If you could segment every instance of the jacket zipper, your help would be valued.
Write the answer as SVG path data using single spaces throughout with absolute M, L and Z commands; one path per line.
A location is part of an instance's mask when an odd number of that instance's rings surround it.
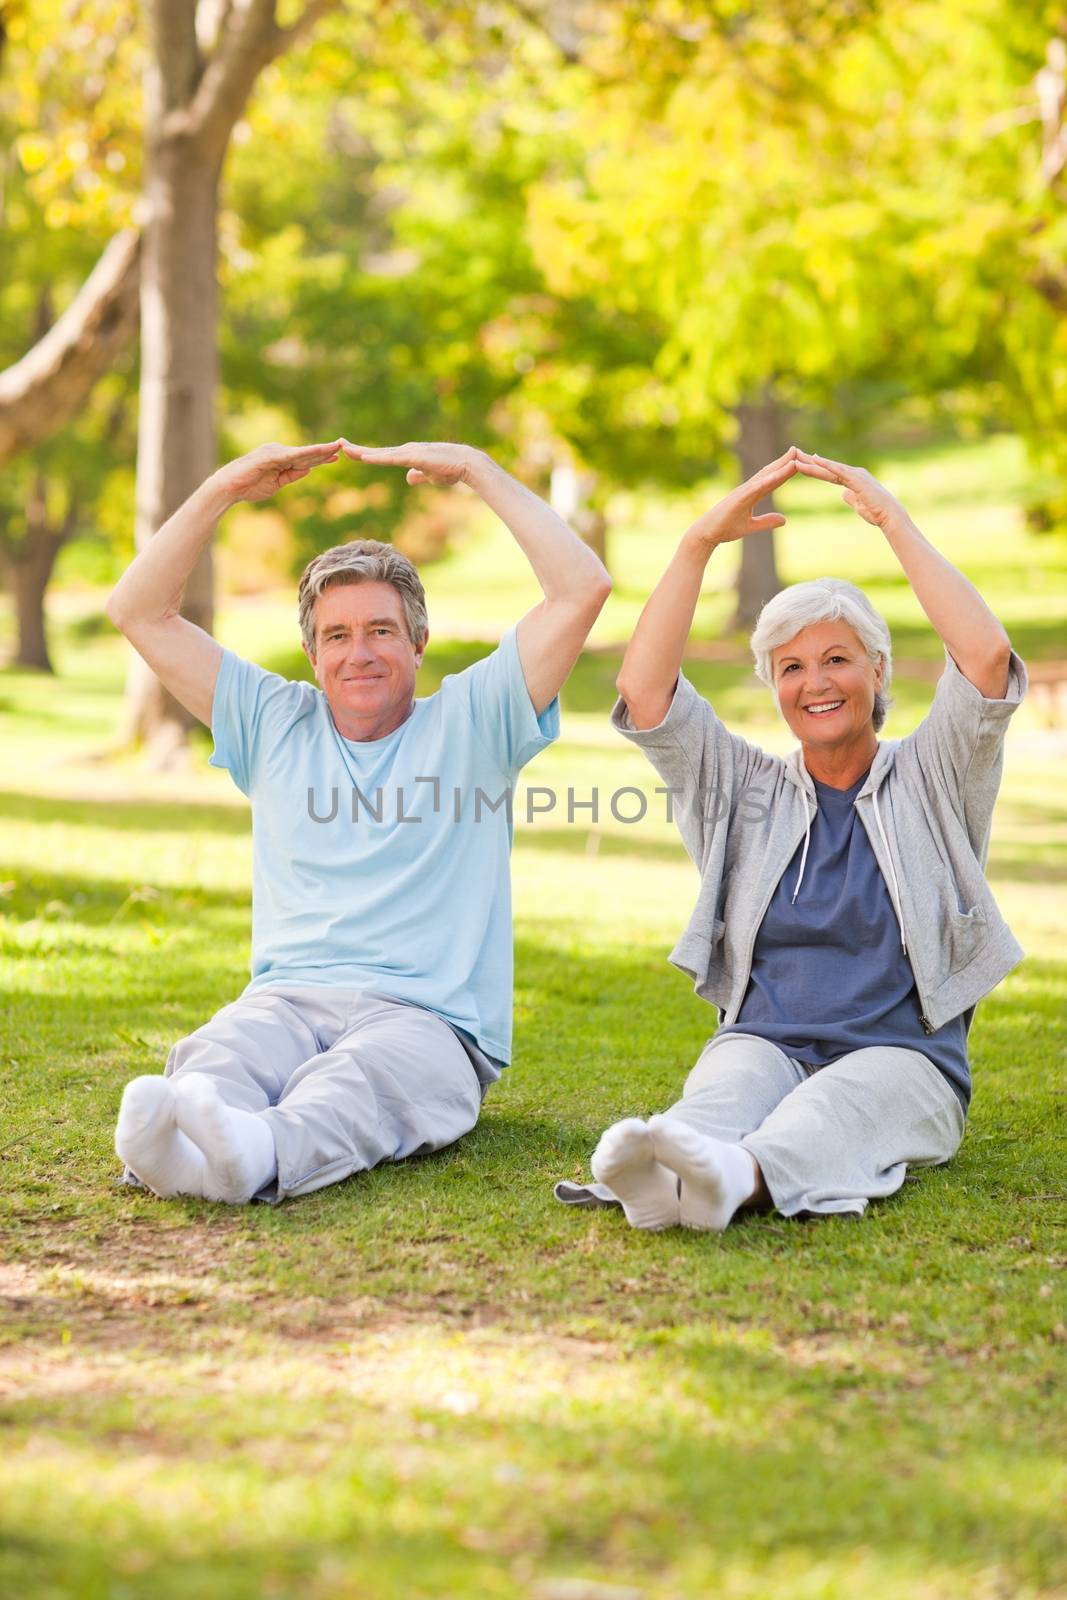
M 904 923 L 904 918 L 902 902 L 899 898 L 896 908 L 900 921 L 904 939 L 907 944 L 907 957 L 912 970 L 920 1006 L 920 1024 L 925 1035 L 929 1036 L 937 1031 L 926 1015 L 926 1001 L 923 994 L 914 956 L 914 945 L 908 938 L 908 931 Z M 889 881 L 878 860 L 878 855 L 874 839 L 868 826 L 864 813 L 860 812 L 861 820 L 870 845 L 884 882 L 888 888 Z M 890 849 L 887 837 L 886 848 Z
M 810 820 L 806 809 L 805 827 L 791 848 L 780 872 L 772 881 L 770 889 L 762 905 L 758 916 L 753 925 L 753 929 L 747 951 L 744 971 L 745 975 L 737 1007 L 738 1011 L 750 978 L 752 961 L 756 939 L 764 917 L 777 887 L 807 832 Z M 803 790 L 805 807 L 809 804 L 807 793 Z

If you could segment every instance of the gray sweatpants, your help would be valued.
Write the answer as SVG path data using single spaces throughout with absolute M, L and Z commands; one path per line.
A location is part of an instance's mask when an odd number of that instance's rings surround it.
M 716 1139 L 745 1146 L 757 1160 L 776 1210 L 786 1218 L 803 1214 L 862 1214 L 870 1199 L 886 1196 L 901 1188 L 908 1166 L 942 1165 L 954 1155 L 962 1139 L 965 1120 L 962 1104 L 944 1077 L 920 1051 L 879 1046 L 852 1052 L 823 1068 L 812 1068 L 784 1054 L 776 1045 L 751 1034 L 725 1034 L 711 1039 L 687 1078 L 681 1099 L 665 1113 Z M 588 1205 L 615 1203 L 605 1185 L 560 1185 L 555 1192 L 566 1203 Z
M 383 1162 L 434 1151 L 452 1143 L 476 1125 L 484 1090 L 474 1063 L 480 1059 L 487 1079 L 497 1069 L 474 1049 L 469 1054 L 452 1028 L 430 1011 L 374 993 L 329 988 L 273 986 L 239 998 L 173 1047 L 166 1063 L 165 1076 L 198 1072 L 210 1075 L 226 1103 L 263 1116 L 274 1136 L 278 1159 L 277 1187 L 256 1197 L 271 1200 L 307 1193 Z

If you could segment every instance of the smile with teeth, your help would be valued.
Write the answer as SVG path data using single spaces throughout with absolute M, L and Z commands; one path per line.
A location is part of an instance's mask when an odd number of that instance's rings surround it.
M 834 711 L 844 704 L 844 700 L 837 700 L 833 701 L 818 703 L 807 706 L 805 709 L 808 713 L 816 715 L 825 715 Z

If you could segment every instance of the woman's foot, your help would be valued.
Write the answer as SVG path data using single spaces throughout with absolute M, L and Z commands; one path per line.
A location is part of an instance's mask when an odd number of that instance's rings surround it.
M 737 1210 L 755 1195 L 759 1180 L 758 1169 L 753 1159 L 742 1146 L 727 1143 L 699 1133 L 687 1124 L 675 1118 L 655 1115 L 648 1124 L 651 1143 L 658 1162 L 675 1173 L 679 1180 L 679 1219 L 682 1226 L 709 1231 L 724 1231 Z
M 657 1162 L 649 1127 L 642 1120 L 630 1118 L 616 1123 L 603 1134 L 591 1159 L 591 1169 L 596 1180 L 610 1188 L 620 1201 L 630 1226 L 648 1230 L 658 1230 L 677 1225 L 680 1220 L 677 1177 Z

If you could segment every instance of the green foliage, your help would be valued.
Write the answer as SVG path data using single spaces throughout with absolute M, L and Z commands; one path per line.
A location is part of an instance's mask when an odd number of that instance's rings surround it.
M 1044 179 L 1035 74 L 1066 24 L 1057 2 L 1022 8 L 1005 0 L 773 0 L 757 7 L 728 0 L 676 0 L 569 7 L 491 3 L 379 8 L 359 0 L 263 74 L 228 158 L 220 223 L 224 448 L 237 451 L 272 433 L 396 440 L 417 435 L 467 438 L 542 483 L 552 462 L 566 456 L 599 474 L 602 505 L 619 486 L 681 486 L 729 463 L 736 404 L 768 390 L 831 450 L 858 450 L 895 415 L 961 429 L 1015 426 L 1045 473 L 1034 525 L 1060 526 L 1067 470 L 1062 423 L 1067 386 L 1064 179 Z M 114 227 L 129 219 L 140 179 L 141 12 L 106 0 L 7 6 L 0 123 L 8 149 L 0 240 L 0 362 L 28 347 L 46 284 L 56 311 L 68 301 Z M 439 543 L 452 534 L 398 478 L 383 473 L 338 496 L 316 480 L 295 505 L 298 555 L 358 531 L 388 537 L 416 509 Z M 57 505 L 71 495 L 66 465 L 81 460 L 79 498 L 103 506 L 97 527 L 119 526 L 129 502 L 130 439 L 107 434 L 116 384 L 43 460 Z M 28 481 L 20 465 L 3 490 L 9 540 L 16 537 Z
M 91 258 L 116 230 L 129 224 L 140 181 L 140 84 L 143 65 L 141 10 L 114 0 L 81 0 L 73 7 L 61 0 L 12 0 L 5 8 L 6 45 L 0 68 L 0 116 L 8 126 L 12 152 L 36 211 L 32 213 L 18 193 L 4 196 L 5 223 L 17 231 L 34 232 L 41 240 L 76 229 Z M 31 291 L 36 274 L 29 273 L 23 287 Z
M 10 7 L 6 19 L 7 43 L 0 73 L 0 142 L 8 151 L 0 202 L 0 369 L 14 363 L 34 344 L 75 295 L 116 228 L 128 222 L 139 171 L 137 116 L 139 49 L 135 11 L 100 0 L 90 0 L 72 16 L 69 8 L 50 1 L 44 5 Z M 28 501 L 42 483 L 49 524 L 62 526 L 72 505 L 76 508 L 75 532 L 101 543 L 124 536 L 131 497 L 135 433 L 135 361 L 128 357 L 95 391 L 81 416 L 32 454 L 7 462 L 0 486 L 0 549 L 15 550 L 25 539 Z

